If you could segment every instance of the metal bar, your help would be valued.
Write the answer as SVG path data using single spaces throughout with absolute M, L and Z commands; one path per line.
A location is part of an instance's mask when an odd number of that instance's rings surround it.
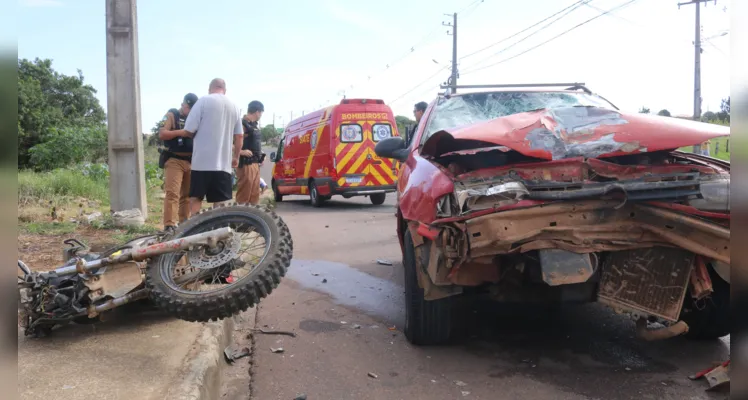
M 134 301 L 146 298 L 149 296 L 149 289 L 140 289 L 140 290 L 133 292 L 121 297 L 113 299 L 99 305 L 95 306 L 91 306 L 89 309 L 89 316 L 94 316 L 99 313 L 115 308 L 116 308 L 131 302 Z
M 31 271 L 29 267 L 24 263 L 20 260 L 18 260 L 18 267 L 24 272 L 24 276 L 27 276 L 31 274 Z
M 125 251 L 120 255 L 116 257 L 109 257 L 88 261 L 79 259 L 77 264 L 57 269 L 52 271 L 59 276 L 72 275 L 79 273 L 85 273 L 98 268 L 108 265 L 132 260 L 137 261 L 142 261 L 152 257 L 161 255 L 181 250 L 185 250 L 192 246 L 201 245 L 215 246 L 218 241 L 228 239 L 232 234 L 234 230 L 229 227 L 225 227 L 214 230 L 186 237 L 142 247 L 137 247 L 129 251 Z
M 586 84 L 583 83 L 547 83 L 543 84 L 497 84 L 475 85 L 457 85 L 453 87 L 458 88 L 466 89 L 471 88 L 503 88 L 526 87 L 559 87 L 563 86 L 568 87 L 573 87 L 577 86 L 582 87 Z M 440 89 L 448 89 L 454 86 L 448 85 L 440 85 Z

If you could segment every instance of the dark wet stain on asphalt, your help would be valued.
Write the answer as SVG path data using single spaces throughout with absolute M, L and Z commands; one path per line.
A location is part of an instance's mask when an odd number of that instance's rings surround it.
M 345 306 L 356 309 L 379 319 L 384 323 L 402 327 L 404 322 L 404 305 L 403 288 L 388 280 L 375 277 L 340 263 L 322 261 L 293 259 L 286 276 L 306 288 L 325 293 L 333 297 L 336 303 Z
M 694 399 L 713 399 L 697 382 L 689 382 L 687 376 L 709 366 L 713 361 L 727 359 L 730 355 L 729 338 L 710 342 L 696 342 L 678 338 L 657 342 L 645 342 L 634 337 L 634 323 L 599 304 L 574 305 L 553 307 L 526 305 L 497 304 L 480 298 L 462 298 L 455 306 L 455 339 L 451 345 L 444 347 L 422 348 L 425 353 L 449 363 L 449 358 L 459 355 L 472 357 L 475 363 L 486 363 L 485 377 L 496 379 L 505 379 L 520 375 L 587 397 L 605 399 L 681 399 L 678 393 L 691 392 Z M 338 304 L 358 310 L 402 330 L 404 319 L 404 303 L 403 288 L 390 281 L 375 277 L 340 263 L 294 259 L 287 276 L 305 288 L 327 294 Z M 339 323 L 304 319 L 300 324 L 300 329 L 312 332 L 329 332 L 340 328 Z

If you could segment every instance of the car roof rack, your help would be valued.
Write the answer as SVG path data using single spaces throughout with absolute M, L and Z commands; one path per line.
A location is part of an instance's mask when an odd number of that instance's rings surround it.
M 499 88 L 540 87 L 566 87 L 566 90 L 582 90 L 589 94 L 593 93 L 586 87 L 584 83 L 578 82 L 572 83 L 542 83 L 520 84 L 496 84 L 474 85 L 459 85 L 455 86 L 455 89 L 484 89 Z M 453 86 L 445 85 L 440 85 L 440 89 L 449 89 Z

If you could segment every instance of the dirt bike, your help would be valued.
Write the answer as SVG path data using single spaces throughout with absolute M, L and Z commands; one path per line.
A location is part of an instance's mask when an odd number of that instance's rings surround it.
M 90 252 L 86 246 L 74 239 L 66 240 L 65 263 L 54 271 L 34 272 L 19 259 L 17 264 L 24 276 L 18 276 L 19 324 L 25 331 L 26 336 L 46 336 L 55 326 L 70 323 L 87 323 L 97 321 L 102 313 L 135 301 L 149 299 L 159 309 L 169 315 L 186 321 L 203 322 L 231 317 L 255 305 L 277 287 L 290 264 L 293 254 L 293 244 L 290 232 L 283 220 L 271 210 L 258 206 L 230 204 L 203 211 L 184 222 L 173 232 L 140 237 L 98 254 Z M 263 241 L 256 255 L 242 250 L 246 240 Z M 238 275 L 246 267 L 250 268 L 246 274 Z

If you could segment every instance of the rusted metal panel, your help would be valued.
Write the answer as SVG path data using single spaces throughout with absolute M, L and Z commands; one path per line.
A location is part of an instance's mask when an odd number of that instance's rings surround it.
M 598 296 L 600 301 L 616 309 L 632 310 L 636 313 L 655 316 L 674 322 L 678 321 L 681 308 L 688 285 L 694 258 L 693 253 L 677 248 L 657 247 L 655 248 L 629 250 L 610 253 L 603 263 Z
M 585 282 L 594 274 L 594 266 L 590 254 L 580 254 L 558 249 L 545 249 L 539 251 L 542 278 L 548 285 L 553 286 L 581 283 Z
M 510 210 L 469 219 L 465 222 L 471 257 L 479 257 L 555 248 L 580 253 L 615 251 L 662 246 L 680 247 L 697 254 L 730 264 L 730 229 L 697 218 L 643 204 L 630 203 L 623 206 L 617 201 L 588 200 L 549 204 L 527 208 Z
M 699 300 L 711 294 L 713 291 L 712 283 L 705 263 L 703 257 L 697 256 L 695 259 L 694 267 L 690 276 L 691 288 L 691 296 L 695 299 Z

